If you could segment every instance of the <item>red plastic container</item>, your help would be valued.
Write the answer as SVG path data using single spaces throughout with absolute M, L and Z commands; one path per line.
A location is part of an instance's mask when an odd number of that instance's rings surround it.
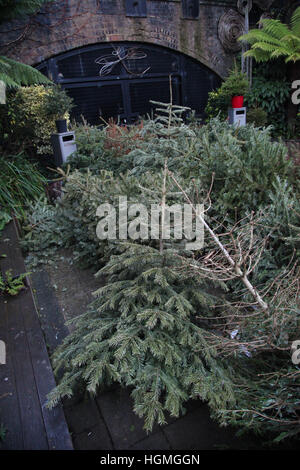
M 232 98 L 232 108 L 242 108 L 243 106 L 244 100 L 244 96 L 235 96 L 233 97 Z

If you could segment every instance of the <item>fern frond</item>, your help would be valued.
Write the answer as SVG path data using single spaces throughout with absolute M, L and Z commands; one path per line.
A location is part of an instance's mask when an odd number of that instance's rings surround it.
M 257 49 L 251 49 L 244 53 L 245 58 L 246 57 L 252 57 L 258 62 L 264 62 L 270 59 L 270 55 L 268 52 Z
M 298 7 L 293 14 L 291 20 L 291 30 L 293 34 L 299 38 L 300 38 L 300 7 Z
M 282 45 L 281 44 L 281 40 L 278 39 L 266 33 L 265 31 L 253 29 L 249 33 L 244 35 L 239 38 L 239 40 L 246 41 L 250 44 L 254 44 L 258 41 L 269 43 L 274 45 L 274 47 Z
M 5 83 L 7 87 L 18 87 L 23 85 L 42 84 L 49 84 L 52 82 L 40 72 L 27 64 L 23 64 L 12 59 L 0 55 L 0 79 Z
M 280 57 L 285 57 L 286 62 L 296 61 L 300 60 L 300 7 L 298 7 L 292 17 L 290 27 L 279 20 L 269 19 L 262 20 L 263 29 L 253 29 L 247 34 L 240 37 L 239 40 L 248 42 L 253 47 L 243 55 L 247 57 L 252 57 L 259 62 L 277 58 Z
M 273 37 L 279 40 L 281 40 L 285 35 L 289 34 L 290 30 L 288 26 L 280 21 L 280 20 L 269 19 L 265 19 L 261 21 L 261 22 L 263 26 L 263 31 Z

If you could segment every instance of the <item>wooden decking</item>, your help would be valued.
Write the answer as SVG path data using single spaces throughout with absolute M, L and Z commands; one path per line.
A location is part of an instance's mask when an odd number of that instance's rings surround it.
M 6 365 L 0 365 L 0 421 L 6 429 L 6 435 L 4 441 L 0 443 L 0 449 L 39 450 L 72 450 L 72 444 L 62 407 L 59 406 L 52 410 L 45 408 L 47 394 L 55 386 L 55 382 L 37 312 L 30 284 L 28 281 L 28 287 L 15 297 L 5 298 L 0 298 L 0 339 L 6 343 Z M 7 258 L 0 258 L 0 268 L 3 273 L 8 269 L 12 269 L 14 276 L 26 271 L 18 240 L 16 227 L 14 222 L 10 222 L 5 228 L 0 241 L 0 255 L 5 254 Z

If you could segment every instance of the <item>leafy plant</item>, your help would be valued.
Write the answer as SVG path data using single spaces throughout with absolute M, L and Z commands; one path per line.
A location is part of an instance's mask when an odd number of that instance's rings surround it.
M 251 126 L 236 128 L 215 119 L 198 131 L 199 146 L 198 167 L 198 175 L 207 191 L 211 185 L 212 174 L 214 174 L 214 187 L 213 206 L 217 213 L 228 212 L 233 218 L 239 215 L 242 217 L 245 213 L 258 210 L 260 206 L 268 201 L 268 191 L 276 180 L 277 175 L 286 176 L 292 179 L 292 163 L 286 158 L 288 149 L 282 144 L 272 141 L 269 128 L 259 130 Z
M 0 234 L 1 236 L 1 232 L 5 226 L 11 219 L 11 217 L 7 212 L 0 210 Z
M 245 95 L 249 89 L 249 83 L 246 75 L 235 67 L 230 73 L 226 80 L 221 84 L 222 93 L 227 99 L 228 105 L 229 105 L 232 97 L 236 96 Z
M 56 132 L 55 120 L 57 119 L 57 115 L 49 113 L 50 104 L 57 110 L 55 101 L 58 100 L 58 96 L 62 93 L 62 101 L 66 104 L 71 102 L 64 91 L 56 90 L 54 97 L 52 87 L 37 86 L 22 87 L 13 92 L 8 95 L 7 104 L 4 110 L 2 110 L 2 121 L 8 135 L 8 140 L 6 147 L 17 141 L 23 143 L 23 148 L 30 150 L 34 150 L 38 155 L 52 154 L 53 151 L 50 142 L 51 134 Z M 68 113 L 65 113 L 63 117 L 68 118 Z
M 20 274 L 19 276 L 13 276 L 11 270 L 7 270 L 5 273 L 5 277 L 2 277 L 1 272 L 0 275 L 0 296 L 2 293 L 2 295 L 6 294 L 12 296 L 16 296 L 24 287 L 24 280 L 29 273 Z
M 263 108 L 257 107 L 255 108 L 250 108 L 247 112 L 247 123 L 249 124 L 253 124 L 257 127 L 264 127 L 267 123 L 267 113 Z
M 262 29 L 253 29 L 247 34 L 240 37 L 239 40 L 246 41 L 251 44 L 251 49 L 243 55 L 256 58 L 254 59 L 259 62 L 283 57 L 287 63 L 290 62 L 295 62 L 300 60 L 300 7 L 297 7 L 292 16 L 290 26 L 283 23 L 277 19 L 261 19 Z
M 71 110 L 74 106 L 72 98 L 68 96 L 67 92 L 60 87 L 55 85 L 49 88 L 47 93 L 45 107 L 45 111 L 48 116 L 54 117 L 54 119 L 63 119 Z
M 244 95 L 248 92 L 249 88 L 249 83 L 247 78 L 245 74 L 240 71 L 235 67 L 230 73 L 219 89 L 215 91 L 209 92 L 207 105 L 205 111 L 208 119 L 219 116 L 221 119 L 225 119 L 228 113 L 228 109 L 231 105 L 231 98 L 235 96 Z
M 33 164 L 30 163 L 26 158 L 24 154 L 20 154 L 16 156 L 2 155 L 0 158 L 1 173 L 0 182 L 0 206 L 2 223 L 6 223 L 10 217 L 12 213 L 21 218 L 25 216 L 25 208 L 31 201 L 38 198 L 43 192 L 46 181 Z
M 255 108 L 257 107 L 263 109 L 267 114 L 267 124 L 273 126 L 272 134 L 284 135 L 286 131 L 286 109 L 285 109 L 290 93 L 290 86 L 286 78 L 274 79 L 255 73 L 251 90 L 245 97 L 247 105 L 251 108 Z M 248 123 L 249 121 L 249 113 L 248 115 Z

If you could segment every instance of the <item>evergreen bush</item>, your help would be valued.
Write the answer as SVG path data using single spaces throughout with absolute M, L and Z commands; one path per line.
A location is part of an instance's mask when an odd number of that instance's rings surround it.
M 248 124 L 252 124 L 256 127 L 262 127 L 266 126 L 268 120 L 266 111 L 263 108 L 257 107 L 253 108 L 250 108 L 247 112 L 247 122 Z
M 50 143 L 50 135 L 56 132 L 55 120 L 58 118 L 53 114 L 48 114 L 49 100 L 52 96 L 52 88 L 41 85 L 36 86 L 22 87 L 8 94 L 7 103 L 1 114 L 1 118 L 7 137 L 6 147 L 13 146 L 15 142 L 21 143 L 23 149 L 32 150 L 41 156 L 54 153 Z M 68 118 L 68 113 L 65 113 L 63 117 Z
M 205 112 L 208 120 L 215 117 L 219 117 L 221 119 L 226 119 L 228 115 L 228 109 L 231 105 L 231 98 L 235 96 L 245 96 L 249 89 L 249 85 L 248 80 L 245 74 L 239 71 L 237 67 L 234 67 L 229 75 L 218 89 L 213 91 L 208 94 L 208 100 Z

